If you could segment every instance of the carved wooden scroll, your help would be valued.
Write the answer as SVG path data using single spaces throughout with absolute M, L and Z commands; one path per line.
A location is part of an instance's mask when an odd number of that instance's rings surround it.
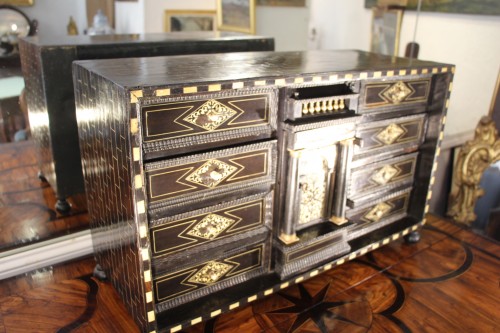
M 453 217 L 455 221 L 469 225 L 477 219 L 474 210 L 477 198 L 483 195 L 484 191 L 479 185 L 483 172 L 493 163 L 500 160 L 500 141 L 498 137 L 498 132 L 492 119 L 487 116 L 483 116 L 476 128 L 474 139 L 466 142 L 462 148 L 457 159 L 453 173 L 453 179 L 452 188 L 449 200 L 449 207 L 447 215 Z

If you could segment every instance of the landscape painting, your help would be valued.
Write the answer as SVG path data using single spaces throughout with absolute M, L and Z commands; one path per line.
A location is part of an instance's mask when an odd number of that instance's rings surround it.
M 420 10 L 430 12 L 456 13 L 467 14 L 494 15 L 500 15 L 500 0 L 422 0 L 422 6 Z M 407 4 L 406 9 L 411 10 L 417 10 L 418 0 L 407 0 Z M 377 4 L 377 0 L 365 0 L 365 8 L 372 8 Z

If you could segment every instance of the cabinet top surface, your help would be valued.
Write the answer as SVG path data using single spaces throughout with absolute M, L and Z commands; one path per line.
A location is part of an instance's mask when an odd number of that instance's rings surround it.
M 442 67 L 451 65 L 413 59 L 392 57 L 368 52 L 353 50 L 324 50 L 320 51 L 286 52 L 250 52 L 198 55 L 98 60 L 75 61 L 76 66 L 81 66 L 125 88 L 131 88 L 167 85 L 179 85 L 265 78 L 283 78 L 311 74 L 331 73 L 388 71 L 393 70 Z
M 185 32 L 163 33 L 129 34 L 94 35 L 95 36 L 83 35 L 74 36 L 60 35 L 45 35 L 42 33 L 36 36 L 25 38 L 21 41 L 42 48 L 65 47 L 97 47 L 105 45 L 125 45 L 130 44 L 167 43 L 180 43 L 185 42 L 189 43 L 204 41 L 209 42 L 213 41 L 234 40 L 269 40 L 273 38 L 269 37 L 257 36 L 239 33 L 229 32 L 203 31 L 197 32 Z

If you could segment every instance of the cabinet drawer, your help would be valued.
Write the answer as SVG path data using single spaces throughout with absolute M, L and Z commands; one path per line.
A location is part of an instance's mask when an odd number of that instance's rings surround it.
M 143 149 L 146 155 L 161 155 L 166 156 L 182 152 L 192 152 L 197 150 L 217 147 L 222 144 L 246 142 L 250 139 L 253 140 L 271 137 L 276 128 L 277 89 L 267 88 L 249 89 L 217 93 L 188 95 L 160 100 L 156 99 L 143 101 L 141 105 L 141 118 L 143 134 Z
M 431 86 L 431 78 L 409 80 L 387 81 L 372 82 L 368 83 L 364 82 L 361 89 L 362 93 L 359 113 L 365 113 L 373 111 L 385 112 L 377 108 L 383 108 L 388 111 L 398 108 L 413 107 L 420 105 L 426 105 L 428 100 Z
M 413 153 L 385 160 L 380 162 L 362 166 L 352 169 L 351 179 L 348 189 L 348 198 L 355 201 L 359 197 L 367 194 L 373 192 L 391 188 L 406 183 L 411 183 L 414 175 L 418 153 Z
M 238 248 L 231 252 L 227 252 L 222 256 L 214 257 L 209 260 L 187 267 L 172 271 L 168 274 L 157 277 L 153 280 L 157 309 L 160 311 L 173 307 L 242 282 L 252 278 L 269 272 L 270 256 L 270 233 L 266 240 L 257 244 L 242 246 L 240 241 Z
M 212 196 L 219 196 L 230 191 L 261 184 L 273 185 L 275 177 L 276 145 L 275 140 L 266 142 L 194 155 L 146 164 L 147 191 L 150 208 L 160 206 L 164 204 L 172 204 L 201 199 L 208 199 Z
M 370 203 L 357 208 L 348 210 L 346 213 L 348 219 L 356 223 L 366 224 L 379 223 L 396 216 L 401 217 L 406 215 L 410 198 L 411 188 L 410 188 L 403 191 L 397 192 L 382 198 L 378 197 L 378 200 L 375 200 Z
M 161 257 L 200 246 L 214 243 L 224 239 L 239 239 L 249 232 L 256 229 L 270 227 L 272 219 L 273 192 L 260 194 L 214 206 L 154 221 L 151 232 L 152 252 L 153 257 Z
M 423 142 L 424 132 L 426 117 L 424 113 L 418 115 L 398 118 L 380 121 L 359 125 L 356 131 L 356 137 L 362 140 L 362 146 L 355 146 L 354 152 L 356 160 L 367 155 L 389 153 L 411 147 L 415 148 Z

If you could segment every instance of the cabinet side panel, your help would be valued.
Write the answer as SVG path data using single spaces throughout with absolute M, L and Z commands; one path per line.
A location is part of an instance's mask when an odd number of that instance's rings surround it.
M 149 332 L 146 307 L 146 296 L 144 290 L 145 275 L 141 263 L 141 257 L 137 240 L 138 232 L 134 216 L 132 184 L 130 179 L 131 159 L 130 153 L 131 147 L 128 125 L 130 116 L 124 91 L 81 67 L 74 65 L 74 75 L 75 97 L 82 162 L 95 257 L 97 262 L 102 268 L 120 295 L 128 310 L 142 330 Z
M 36 45 L 28 42 L 21 39 L 19 46 L 20 50 L 22 71 L 25 82 L 25 86 L 31 135 L 36 147 L 36 152 L 40 170 L 44 176 L 54 189 L 57 188 L 54 165 L 53 161 L 51 139 L 49 129 L 49 119 L 46 96 L 44 90 L 44 85 L 43 66 L 41 56 L 41 49 Z

